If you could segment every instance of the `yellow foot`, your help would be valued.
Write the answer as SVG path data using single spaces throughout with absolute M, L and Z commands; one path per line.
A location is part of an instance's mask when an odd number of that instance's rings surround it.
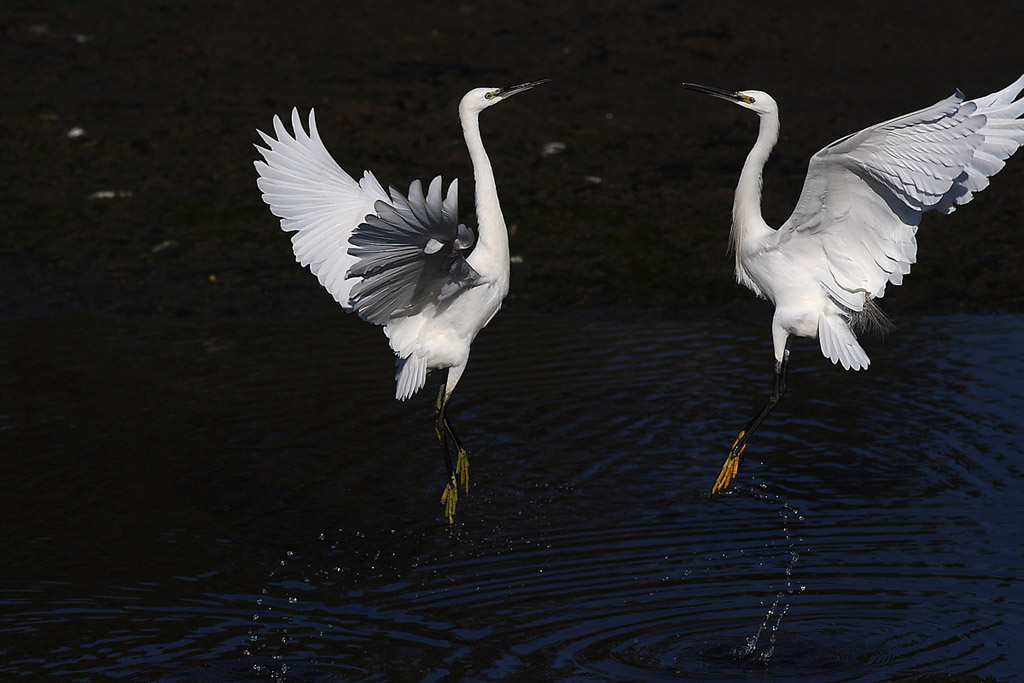
M 744 434 L 742 431 L 733 446 L 711 491 L 712 495 L 727 488 L 737 473 L 745 447 L 745 443 L 737 452 L 735 449 L 737 444 Z
M 468 493 L 468 483 L 469 479 L 468 470 L 468 453 L 465 449 L 460 449 L 457 458 L 456 473 L 464 489 L 464 491 Z
M 441 502 L 444 508 L 447 519 L 449 524 L 453 524 L 455 515 L 458 497 L 457 488 L 457 483 L 454 475 L 446 485 L 441 498 Z

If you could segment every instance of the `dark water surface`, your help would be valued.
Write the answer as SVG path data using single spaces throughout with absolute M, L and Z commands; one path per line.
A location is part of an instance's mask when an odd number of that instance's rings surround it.
M 705 496 L 737 431 L 770 386 L 771 353 L 767 325 L 678 322 L 590 322 L 528 314 L 512 306 L 482 333 L 452 406 L 454 419 L 472 452 L 471 492 L 461 498 L 458 524 L 449 530 L 441 515 L 442 466 L 431 425 L 433 386 L 404 405 L 393 400 L 392 359 L 379 332 L 346 317 L 208 323 L 78 315 L 4 321 L 0 410 L 4 490 L 0 530 L 6 551 L 0 572 L 0 677 L 209 681 L 275 678 L 287 680 L 708 680 L 876 681 L 894 675 L 945 672 L 1022 680 L 1024 635 L 1024 467 L 1020 446 L 1024 408 L 1024 316 L 959 316 L 900 320 L 897 333 L 865 344 L 875 363 L 866 374 L 833 369 L 809 341 L 795 344 L 791 391 L 751 444 L 737 484 L 725 497 Z

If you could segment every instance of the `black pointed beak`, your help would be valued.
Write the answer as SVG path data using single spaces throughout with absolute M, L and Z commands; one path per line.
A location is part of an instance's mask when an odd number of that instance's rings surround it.
M 688 83 L 683 83 L 682 86 L 687 89 L 710 95 L 736 103 L 741 103 L 745 101 L 738 91 L 733 91 L 712 87 Z
M 499 96 L 503 99 L 546 83 L 550 82 L 551 79 L 544 79 L 500 89 Z

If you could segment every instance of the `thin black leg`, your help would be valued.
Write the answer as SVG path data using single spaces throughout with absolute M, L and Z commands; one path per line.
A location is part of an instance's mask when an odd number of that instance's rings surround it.
M 436 412 L 435 432 L 441 446 L 446 468 L 447 474 L 450 478 L 454 476 L 455 471 L 452 463 L 449 445 L 446 437 L 448 432 L 446 421 L 446 402 L 444 398 L 445 387 L 442 383 L 435 408 Z
M 711 494 L 715 493 L 726 488 L 738 472 L 738 468 L 743 459 L 743 452 L 750 437 L 757 429 L 772 410 L 785 392 L 787 387 L 789 356 L 789 340 L 787 340 L 782 361 L 776 362 L 772 391 L 768 399 L 757 414 L 746 425 L 739 433 L 726 459 L 721 472 L 712 489 Z
M 447 432 L 451 437 L 458 451 L 465 451 L 461 441 L 455 431 L 452 423 L 447 414 L 447 410 L 445 410 L 444 419 L 444 424 L 447 430 Z
M 448 481 L 442 494 L 441 499 L 449 525 L 453 523 L 458 499 L 458 484 L 461 479 L 464 488 L 468 491 L 468 461 L 467 454 L 453 428 L 450 420 L 447 416 L 447 405 L 446 386 L 442 384 L 438 397 L 436 406 L 437 414 L 435 425 L 435 431 L 442 448 L 448 475 Z M 457 463 L 453 468 L 449 437 L 457 449 Z
M 447 401 L 442 407 L 443 423 L 445 430 L 452 440 L 456 448 L 457 454 L 457 460 L 455 468 L 455 475 L 462 484 L 464 491 L 468 492 L 468 483 L 469 479 L 468 470 L 468 452 L 463 445 L 455 430 L 452 422 L 447 413 Z

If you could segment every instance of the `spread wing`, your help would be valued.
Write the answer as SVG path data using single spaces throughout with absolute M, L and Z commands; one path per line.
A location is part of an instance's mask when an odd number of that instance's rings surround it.
M 281 218 L 281 229 L 293 232 L 292 245 L 297 261 L 310 269 L 320 282 L 347 311 L 353 311 L 350 294 L 354 282 L 347 274 L 357 260 L 348 253 L 350 236 L 378 201 L 388 201 L 388 196 L 369 170 L 358 183 L 343 170 L 328 153 L 318 133 L 313 109 L 309 114 L 309 133 L 305 132 L 297 109 L 293 109 L 291 120 L 294 135 L 289 133 L 278 116 L 273 119 L 275 138 L 258 130 L 267 147 L 255 146 L 265 160 L 253 162 L 259 174 L 257 184 L 273 214 Z
M 311 109 L 306 133 L 297 109 L 292 110 L 290 134 L 279 117 L 274 116 L 274 136 L 258 131 L 267 147 L 256 147 L 264 159 L 253 162 L 259 174 L 257 184 L 273 214 L 281 218 L 281 229 L 294 232 L 292 243 L 296 259 L 311 270 L 346 311 L 353 311 L 374 324 L 385 324 L 392 318 L 413 315 L 430 302 L 442 301 L 475 282 L 479 276 L 467 263 L 462 253 L 474 243 L 473 232 L 457 221 L 457 180 L 451 183 L 445 198 L 441 199 L 441 177 L 434 178 L 425 197 L 419 180 L 411 183 L 408 198 L 392 187 L 388 195 L 369 170 L 358 183 L 331 158 L 318 133 L 314 113 Z
M 425 197 L 419 180 L 413 181 L 406 197 L 392 186 L 390 201 L 376 201 L 374 209 L 354 231 L 350 239 L 349 254 L 358 260 L 349 271 L 349 276 L 360 280 L 351 289 L 352 304 L 361 317 L 374 324 L 385 324 L 394 318 L 417 314 L 428 304 L 445 301 L 460 291 L 475 284 L 480 276 L 466 261 L 463 252 L 472 245 L 474 238 L 472 231 L 457 221 L 458 180 L 453 180 L 443 201 L 441 197 L 441 179 L 438 175 L 431 183 Z
M 779 248 L 791 241 L 818 239 L 826 254 L 831 277 L 821 283 L 839 303 L 854 311 L 861 311 L 866 297 L 882 297 L 887 283 L 899 284 L 916 259 L 916 232 L 922 213 L 932 210 L 950 213 L 988 185 L 988 178 L 1002 169 L 1005 160 L 1024 143 L 1024 99 L 1015 99 L 1024 87 L 1024 75 L 1008 87 L 987 97 L 966 101 L 960 92 L 930 107 L 876 125 L 828 145 L 812 157 L 797 208 L 778 232 Z

